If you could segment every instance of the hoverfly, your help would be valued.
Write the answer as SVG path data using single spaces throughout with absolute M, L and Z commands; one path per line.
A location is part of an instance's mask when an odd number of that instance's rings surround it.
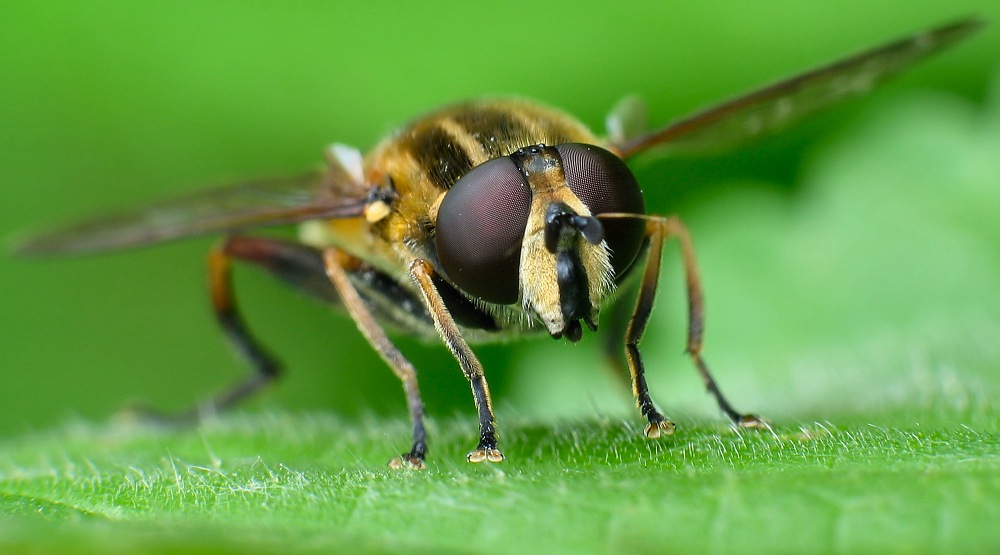
M 596 332 L 600 308 L 613 291 L 631 281 L 639 286 L 630 316 L 610 324 L 614 347 L 609 354 L 623 374 L 626 366 L 649 439 L 673 432 L 673 425 L 651 400 L 638 347 L 652 309 L 665 240 L 679 240 L 688 294 L 687 352 L 723 413 L 739 427 L 767 427 L 764 419 L 735 410 L 718 387 L 701 355 L 704 320 L 702 292 L 691 239 L 680 219 L 647 214 L 639 183 L 624 161 L 652 148 L 669 152 L 729 146 L 778 130 L 836 102 L 865 93 L 881 81 L 933 53 L 972 34 L 982 23 L 972 19 L 946 25 L 869 51 L 786 80 L 651 131 L 644 128 L 633 103 L 624 103 L 608 117 L 608 137 L 599 137 L 578 121 L 556 110 L 522 100 L 481 100 L 450 106 L 419 118 L 378 144 L 368 155 L 339 144 L 327 148 L 325 170 L 290 179 L 251 181 L 73 225 L 23 241 L 16 249 L 26 255 L 70 254 L 119 249 L 209 233 L 223 233 L 226 237 L 207 257 L 212 307 L 226 336 L 254 370 L 250 376 L 210 402 L 214 410 L 228 408 L 272 381 L 282 368 L 251 333 L 234 301 L 230 264 L 236 261 L 258 266 L 307 294 L 343 307 L 378 354 L 402 381 L 412 424 L 412 449 L 389 462 L 394 467 L 423 468 L 427 447 L 423 407 L 415 369 L 387 337 L 385 326 L 440 340 L 451 350 L 471 388 L 479 423 L 479 442 L 468 456 L 469 462 L 502 461 L 487 379 L 468 343 L 537 332 L 578 342 L 585 327 Z M 242 235 L 249 229 L 300 223 L 300 241 Z

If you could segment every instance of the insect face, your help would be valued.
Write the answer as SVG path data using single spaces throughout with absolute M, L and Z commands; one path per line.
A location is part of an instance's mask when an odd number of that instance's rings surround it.
M 487 303 L 502 304 L 520 303 L 528 314 L 542 323 L 552 336 L 578 340 L 582 332 L 581 321 L 595 331 L 600 303 L 614 287 L 616 281 L 635 259 L 644 238 L 643 221 L 615 220 L 607 227 L 597 219 L 604 213 L 644 214 L 645 206 L 637 182 L 628 167 L 613 153 L 592 145 L 571 143 L 555 146 L 535 145 L 479 165 L 459 180 L 445 195 L 439 207 L 435 243 L 443 271 L 459 288 Z

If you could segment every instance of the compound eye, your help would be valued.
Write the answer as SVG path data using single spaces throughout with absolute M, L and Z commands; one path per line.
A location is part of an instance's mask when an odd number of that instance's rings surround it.
M 501 304 L 512 304 L 518 301 L 519 266 L 521 247 L 529 215 L 531 200 L 530 188 L 510 157 L 501 157 L 483 163 L 462 176 L 446 194 L 439 207 L 435 243 L 439 260 L 445 273 L 460 289 L 487 302 Z
M 563 169 L 568 186 L 573 192 L 590 210 L 594 216 L 607 213 L 645 214 L 644 199 L 636 179 L 625 163 L 614 154 L 602 148 L 592 145 L 569 143 L 556 146 L 563 163 Z M 611 261 L 616 278 L 621 276 L 633 263 L 643 243 L 646 225 L 644 220 L 629 218 L 609 218 L 601 220 L 604 230 L 604 236 L 611 252 Z

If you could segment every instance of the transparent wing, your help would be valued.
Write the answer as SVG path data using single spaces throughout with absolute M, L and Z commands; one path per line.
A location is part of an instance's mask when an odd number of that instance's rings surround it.
M 638 96 L 632 95 L 621 99 L 612 109 L 605 120 L 609 140 L 614 144 L 623 144 L 634 138 L 649 133 L 648 111 L 644 100 Z
M 14 252 L 25 255 L 51 255 L 74 254 L 121 249 L 187 237 L 214 233 L 231 232 L 253 228 L 286 224 L 313 219 L 355 217 L 362 213 L 368 192 L 364 187 L 334 182 L 330 174 L 315 173 L 291 178 L 249 181 L 221 188 L 211 189 L 129 210 L 105 215 L 36 235 L 15 243 Z
M 865 94 L 878 84 L 928 56 L 969 36 L 984 24 L 979 19 L 967 19 L 924 32 L 862 53 L 785 80 L 674 122 L 660 129 L 625 140 L 615 145 L 624 159 L 656 146 L 666 154 L 710 154 L 731 149 L 750 140 L 776 132 L 836 103 Z

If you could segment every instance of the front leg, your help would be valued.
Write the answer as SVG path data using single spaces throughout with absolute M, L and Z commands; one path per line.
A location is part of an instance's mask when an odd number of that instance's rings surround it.
M 495 421 L 488 385 L 484 375 L 482 366 L 466 342 L 433 283 L 433 270 L 426 261 L 417 259 L 409 264 L 409 274 L 419 288 L 424 303 L 434 322 L 435 327 L 441 338 L 458 362 L 465 376 L 470 383 L 479 420 L 480 436 L 477 448 L 468 454 L 467 461 L 475 463 L 484 462 L 500 462 L 505 458 L 498 448 Z

